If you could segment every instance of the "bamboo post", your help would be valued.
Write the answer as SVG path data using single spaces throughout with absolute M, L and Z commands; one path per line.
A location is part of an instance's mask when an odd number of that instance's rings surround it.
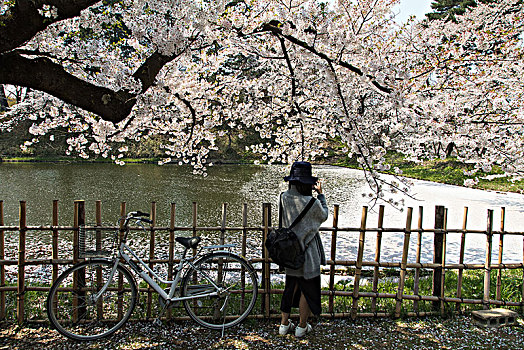
M 102 226 L 101 201 L 96 199 L 95 204 L 95 224 L 97 228 L 96 230 L 95 245 L 95 250 L 99 251 L 103 249 L 102 242 L 102 232 L 100 228 Z M 97 290 L 101 289 L 103 285 L 103 280 L 102 271 L 101 267 L 97 267 L 96 272 L 96 278 Z M 97 302 L 97 315 L 98 319 L 103 319 L 103 298 L 99 298 Z
M 441 315 L 444 316 L 445 312 L 445 305 L 444 301 L 445 291 L 445 274 L 446 270 L 444 266 L 445 266 L 446 258 L 446 250 L 447 234 L 446 229 L 447 231 L 447 220 L 448 210 L 449 209 L 445 208 L 444 215 L 444 220 L 442 242 L 442 266 L 441 273 L 442 271 L 441 284 L 440 307 L 441 311 Z
M 417 265 L 421 263 L 421 255 L 423 224 L 423 206 L 419 206 L 418 227 L 417 241 L 416 257 L 415 261 Z M 420 266 L 415 269 L 414 284 L 414 295 L 419 295 L 420 270 Z M 419 305 L 418 300 L 414 300 L 413 303 L 414 311 L 419 313 Z
M 120 243 L 124 237 L 125 233 L 124 221 L 127 213 L 127 209 L 126 202 L 121 202 L 120 207 L 120 213 L 121 221 L 120 219 L 119 238 Z M 122 318 L 124 313 L 123 308 L 123 302 L 122 293 L 118 293 L 117 304 L 117 311 L 118 319 Z M 123 288 L 123 277 L 120 272 L 118 275 L 118 289 L 120 292 Z M 140 297 L 138 295 L 138 300 Z
M 197 237 L 197 225 L 198 209 L 197 202 L 192 202 L 192 237 Z M 192 277 L 193 281 L 193 283 L 197 283 L 197 276 L 196 272 L 194 272 Z M 193 248 L 192 251 L 193 256 L 196 256 L 197 252 L 197 250 Z M 192 302 L 195 307 L 196 307 L 197 303 L 197 301 L 195 298 Z
M 57 230 L 58 222 L 58 200 L 54 200 L 53 203 L 52 224 L 53 228 L 52 233 L 52 257 L 53 261 L 52 268 L 52 283 L 58 278 L 58 265 L 55 261 L 59 258 L 58 253 L 58 228 Z
M 97 226 L 95 238 L 95 250 L 99 251 L 103 249 L 102 244 L 102 232 L 100 228 L 102 225 L 101 203 L 101 201 L 100 200 L 96 200 L 95 203 L 95 225 Z
M 267 251 L 264 244 L 266 240 L 269 233 L 269 229 L 271 225 L 271 203 L 263 203 L 263 225 L 262 250 L 263 254 L 262 255 L 264 263 L 263 264 L 263 279 L 264 297 L 261 304 L 263 314 L 267 317 L 271 316 L 270 315 L 270 300 L 271 296 L 270 293 L 271 289 L 270 280 L 270 264 Z
M 501 211 L 500 234 L 499 239 L 498 262 L 499 266 L 502 266 L 503 258 L 503 244 L 505 216 L 505 207 L 501 207 Z M 496 295 L 496 300 L 501 300 L 501 296 L 502 274 L 502 268 L 499 268 L 497 272 Z
M 154 265 L 153 261 L 155 257 L 155 235 L 156 215 L 156 202 L 151 202 L 151 209 L 150 218 L 152 222 L 150 226 L 149 257 L 149 267 L 152 271 L 154 269 Z M 146 316 L 148 319 L 151 317 L 152 309 L 152 298 L 153 298 L 151 286 L 148 285 L 147 298 L 147 305 Z M 150 274 L 151 278 L 153 276 Z
M 79 219 L 78 220 L 79 214 L 79 205 L 77 200 L 74 203 L 73 228 L 73 264 L 78 263 L 78 233 L 79 227 L 78 223 Z M 73 305 L 72 321 L 77 323 L 78 319 L 78 298 L 74 292 L 72 301 Z M 77 290 L 78 286 L 78 271 L 73 274 L 73 290 Z
M 85 202 L 82 200 L 75 201 L 74 236 L 74 245 L 76 249 L 74 247 L 74 255 L 73 260 L 75 264 L 80 260 L 80 228 L 86 226 L 85 215 Z M 81 291 L 79 288 L 85 286 L 85 271 L 77 270 L 73 277 L 73 286 L 75 290 L 77 290 L 73 298 L 73 305 L 76 301 L 75 311 L 78 313 L 73 318 L 78 321 L 78 315 L 82 315 L 85 314 L 86 307 L 84 302 L 85 298 L 85 291 Z M 83 247 L 85 247 L 85 234 L 83 237 Z
M 432 295 L 441 298 L 441 288 L 442 268 L 442 251 L 443 235 L 442 231 L 444 224 L 444 214 L 445 210 L 444 206 L 435 206 L 435 222 L 434 226 L 435 230 L 434 235 L 434 253 L 433 264 L 440 264 L 441 266 L 434 269 L 433 273 L 432 288 Z M 435 312 L 440 309 L 440 303 L 437 301 L 432 301 L 432 308 Z
M 78 201 L 78 230 L 76 231 L 78 248 L 77 250 L 77 254 L 78 254 L 77 258 L 80 258 L 80 249 L 83 247 L 85 250 L 85 242 L 86 236 L 80 237 L 80 228 L 83 227 L 85 228 L 86 223 L 85 214 L 85 201 L 81 200 Z
M 493 220 L 493 210 L 489 209 L 487 219 L 486 242 L 486 252 L 484 280 L 483 309 L 489 309 L 490 291 L 491 262 L 492 238 L 493 232 L 492 234 Z
M 192 235 L 193 237 L 197 237 L 197 219 L 198 211 L 197 202 L 193 202 L 192 205 Z M 193 249 L 193 256 L 195 256 L 197 252 L 196 249 Z
M 247 211 L 247 203 L 244 203 L 242 209 L 242 232 L 241 255 L 246 259 L 247 247 L 247 226 L 248 222 Z M 242 313 L 244 311 L 245 307 L 245 268 L 246 267 L 242 266 L 241 271 L 241 287 L 242 291 L 241 304 L 241 308 L 240 312 Z M 252 286 L 253 289 L 259 286 Z
M 379 210 L 378 223 L 378 227 L 376 241 L 375 262 L 379 264 L 374 268 L 372 289 L 373 293 L 378 293 L 378 287 L 380 267 L 381 245 L 382 237 L 383 233 L 382 228 L 383 230 L 384 210 L 384 205 L 380 205 Z M 371 309 L 372 313 L 376 313 L 377 303 L 377 297 L 373 295 L 372 300 Z
M 223 203 L 222 206 L 222 216 L 220 232 L 219 239 L 219 244 L 224 246 L 225 242 L 225 237 L 227 218 L 227 203 Z M 217 277 L 218 281 L 222 281 L 222 279 L 224 275 L 223 267 L 224 263 L 224 259 L 219 257 L 218 262 L 218 266 Z M 220 317 L 220 308 L 216 305 L 214 312 L 215 312 L 214 316 L 216 317 Z
M 411 231 L 412 215 L 412 208 L 408 207 L 406 222 L 406 226 L 404 234 L 403 252 L 401 264 L 400 274 L 400 278 L 397 292 L 396 301 L 395 317 L 400 317 L 405 282 L 406 272 L 406 268 L 409 251 L 409 247 Z
M 173 276 L 174 261 L 175 249 L 175 223 L 176 205 L 175 203 L 171 203 L 169 234 L 168 262 L 168 270 L 167 272 L 168 276 L 168 280 L 172 281 L 174 277 Z M 171 309 L 167 309 L 167 320 L 171 319 L 172 313 Z
M 463 221 L 461 239 L 460 249 L 459 256 L 459 263 L 461 266 L 464 262 L 465 247 L 466 237 L 467 223 L 468 211 L 468 207 L 464 207 Z M 463 268 L 458 269 L 457 293 L 457 298 L 462 298 L 462 290 L 463 272 Z M 456 310 L 460 310 L 461 304 L 459 301 L 456 305 Z
M 227 218 L 227 203 L 223 203 L 222 206 L 222 216 L 220 234 L 220 239 L 219 244 L 221 245 L 225 244 L 225 237 Z
M 361 224 L 360 228 L 359 241 L 355 271 L 354 282 L 354 286 L 352 299 L 351 318 L 356 319 L 358 307 L 359 286 L 361 274 L 364 246 L 365 240 L 366 226 L 368 207 L 364 206 L 362 210 Z
M 243 226 L 242 233 L 242 247 L 241 249 L 242 255 L 245 259 L 247 252 L 247 235 L 248 215 L 248 210 L 247 203 L 243 203 L 242 216 L 242 228 Z
M 18 261 L 18 267 L 17 290 L 17 319 L 19 324 L 23 324 L 25 313 L 25 302 L 24 298 L 25 294 L 25 260 L 26 254 L 25 250 L 26 240 L 26 201 L 20 201 L 19 216 L 19 238 Z
M 79 251 L 79 201 L 74 201 L 74 207 L 73 228 L 73 264 L 74 264 L 78 263 Z
M 126 216 L 127 209 L 126 208 L 126 202 L 121 202 L 120 207 L 120 215 L 121 219 L 119 222 L 119 241 L 123 239 L 125 233 L 124 224 L 124 220 Z
M 170 281 L 173 277 L 174 260 L 175 252 L 175 231 L 176 205 L 175 203 L 171 203 L 170 221 L 169 236 L 169 260 L 168 265 L 169 263 L 168 274 L 168 278 Z
M 339 205 L 334 205 L 333 224 L 333 228 L 331 240 L 330 259 L 334 262 L 330 267 L 329 292 L 329 313 L 333 315 L 334 313 L 334 287 L 335 267 L 336 253 L 338 220 L 339 214 Z
M 0 290 L 0 321 L 4 320 L 6 316 L 6 307 L 5 292 Z M 5 235 L 3 230 L 0 230 L 0 260 L 5 260 Z M 5 268 L 4 264 L 0 264 L 0 288 L 5 287 Z M 0 200 L 0 226 L 4 226 L 4 215 L 3 202 L 4 201 Z

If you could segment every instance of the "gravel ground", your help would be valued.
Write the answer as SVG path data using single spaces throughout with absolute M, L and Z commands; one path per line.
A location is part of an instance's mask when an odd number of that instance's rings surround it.
M 524 321 L 519 319 L 517 325 L 495 329 L 479 328 L 472 323 L 470 316 L 458 316 L 451 319 L 434 318 L 382 319 L 333 320 L 325 319 L 314 322 L 314 332 L 299 340 L 292 335 L 278 336 L 278 324 L 274 321 L 262 321 L 248 320 L 243 325 L 227 331 L 223 338 L 220 333 L 199 327 L 192 323 L 173 323 L 156 326 L 149 322 L 128 323 L 125 328 L 109 338 L 94 342 L 81 343 L 67 340 L 50 328 L 29 324 L 22 327 L 12 324 L 0 324 L 0 349 L 183 349 L 188 350 L 213 349 L 396 349 L 524 349 Z

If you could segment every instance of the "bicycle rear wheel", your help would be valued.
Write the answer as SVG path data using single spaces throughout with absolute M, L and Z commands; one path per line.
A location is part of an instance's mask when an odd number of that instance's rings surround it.
M 48 317 L 53 326 L 62 334 L 69 338 L 76 340 L 95 340 L 109 335 L 121 328 L 130 316 L 135 306 L 137 297 L 137 288 L 134 280 L 128 270 L 119 265 L 105 292 L 96 300 L 96 295 L 108 281 L 114 262 L 106 260 L 91 260 L 73 266 L 60 275 L 51 288 L 46 302 Z
M 181 287 L 181 296 L 192 296 L 196 299 L 184 300 L 183 304 L 188 314 L 194 321 L 207 328 L 218 330 L 235 326 L 242 322 L 251 312 L 257 299 L 258 289 L 256 272 L 246 260 L 237 255 L 225 252 L 207 254 L 195 262 L 195 267 L 188 270 L 184 277 Z M 218 293 L 218 295 L 210 296 L 211 293 Z

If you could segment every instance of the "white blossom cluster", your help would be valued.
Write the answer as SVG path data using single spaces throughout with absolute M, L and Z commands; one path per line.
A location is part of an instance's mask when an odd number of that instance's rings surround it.
M 14 6 L 15 2 L 14 0 L 2 0 L 2 2 L 0 2 L 0 16 L 7 14 L 11 9 Z
M 41 9 L 38 10 L 39 14 L 43 17 L 51 19 L 57 18 L 58 16 L 58 10 L 55 6 L 47 5 L 49 4 L 44 4 Z
M 389 149 L 403 153 L 408 159 L 419 160 L 452 155 L 485 171 L 496 164 L 512 175 L 524 170 L 523 137 L 523 67 L 522 53 L 523 10 L 516 0 L 502 0 L 495 4 L 477 6 L 454 22 L 434 21 L 422 24 L 412 20 L 399 26 L 394 20 L 392 8 L 398 1 L 358 1 L 342 0 L 328 6 L 315 0 L 268 1 L 252 0 L 243 2 L 162 0 L 156 1 L 135 0 L 96 5 L 83 11 L 79 17 L 55 23 L 26 44 L 26 48 L 48 53 L 70 73 L 91 83 L 117 91 L 136 93 L 137 102 L 129 116 L 117 125 L 36 91 L 23 103 L 12 109 L 11 114 L 35 120 L 31 133 L 38 139 L 58 128 L 70 129 L 69 152 L 86 158 L 93 154 L 111 158 L 120 164 L 125 152 L 121 145 L 128 140 L 136 141 L 156 135 L 166 135 L 163 148 L 167 157 L 159 163 L 174 162 L 193 165 L 196 173 L 205 174 L 208 154 L 217 148 L 217 139 L 232 134 L 242 137 L 249 132 L 256 132 L 262 141 L 247 148 L 258 154 L 263 162 L 290 162 L 301 159 L 318 160 L 326 156 L 327 146 L 335 141 L 341 144 L 348 157 L 356 156 L 365 170 L 374 196 L 387 200 L 384 192 L 406 192 L 410 184 L 400 179 L 395 183 L 381 179 L 379 171 L 391 170 L 384 157 Z M 155 83 L 146 90 L 133 75 L 154 52 L 172 57 L 155 78 Z M 45 8 L 44 14 L 52 13 L 53 8 Z M 472 185 L 477 180 L 468 180 L 466 185 Z

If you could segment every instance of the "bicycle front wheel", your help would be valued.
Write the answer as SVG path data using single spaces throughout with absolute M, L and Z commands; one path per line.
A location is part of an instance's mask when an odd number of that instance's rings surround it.
M 108 281 L 114 265 L 114 261 L 102 260 L 90 260 L 73 266 L 60 275 L 51 288 L 46 302 L 48 317 L 53 326 L 62 334 L 69 338 L 76 340 L 94 340 L 110 335 L 123 326 L 131 314 L 135 306 L 137 297 L 137 288 L 134 280 L 128 270 L 119 265 L 111 280 Z M 99 291 L 107 284 L 105 291 L 100 295 Z
M 207 328 L 219 330 L 237 325 L 243 321 L 251 312 L 257 299 L 258 289 L 256 272 L 246 260 L 237 255 L 225 252 L 207 254 L 194 263 L 194 267 L 188 270 L 184 277 L 181 287 L 181 296 L 186 297 L 191 297 L 195 299 L 184 300 L 184 306 L 188 314 L 194 321 Z

